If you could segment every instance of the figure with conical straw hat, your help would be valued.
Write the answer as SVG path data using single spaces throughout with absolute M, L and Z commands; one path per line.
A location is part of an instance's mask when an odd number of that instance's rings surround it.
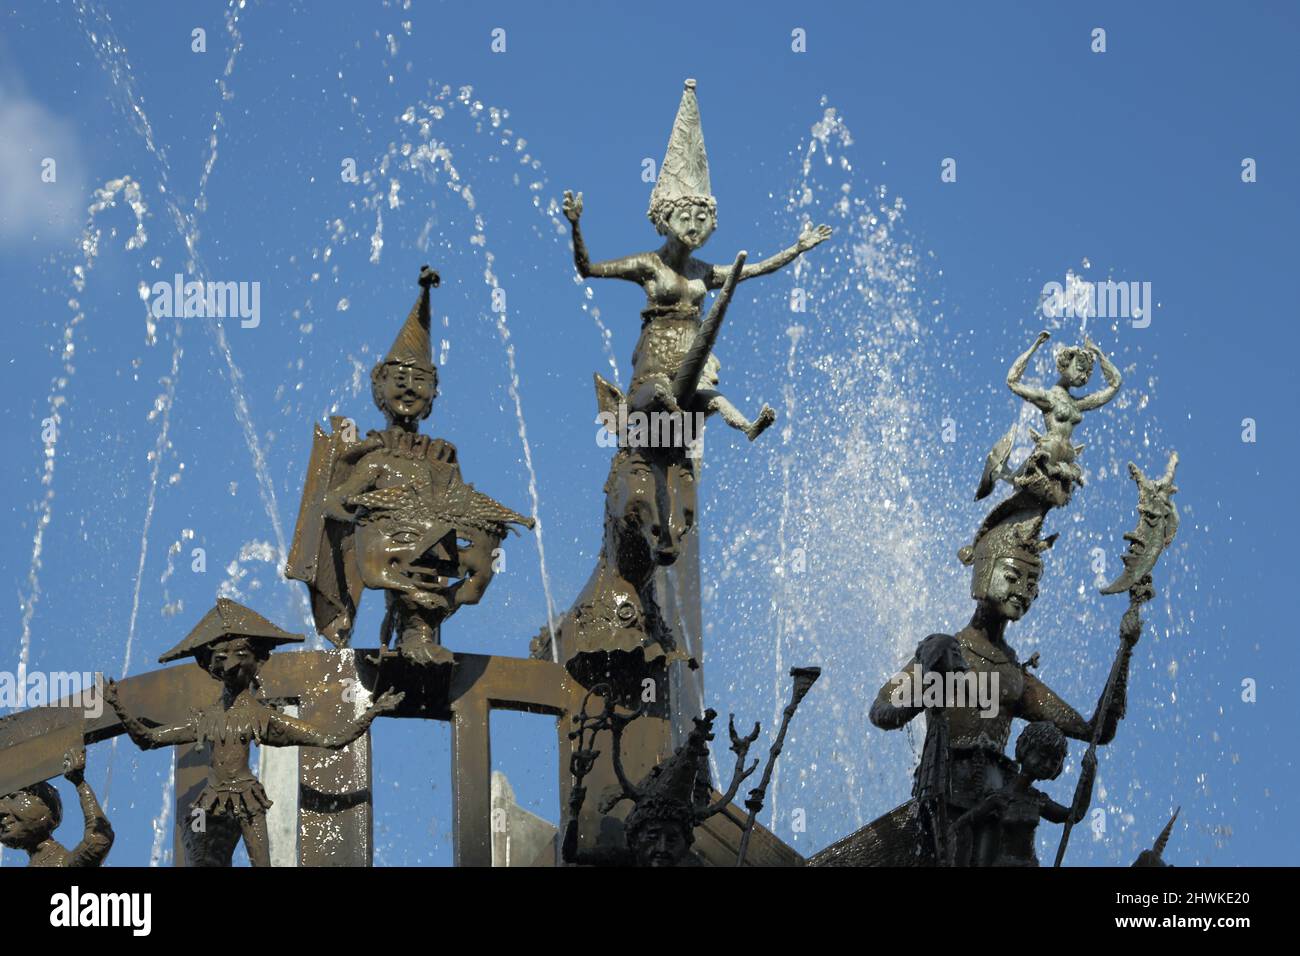
M 694 79 L 687 80 L 647 214 L 665 241 L 657 250 L 592 264 L 578 223 L 583 209 L 582 194 L 564 193 L 563 212 L 572 225 L 575 265 L 582 278 L 615 278 L 639 283 L 647 294 L 641 334 L 633 356 L 633 375 L 628 394 L 629 406 L 639 410 L 657 409 L 680 412 L 672 384 L 701 328 L 701 305 L 708 291 L 722 288 L 733 271 L 739 267 L 738 281 L 775 272 L 828 238 L 831 231 L 826 225 L 806 229 L 792 246 L 760 262 L 742 265 L 713 265 L 694 257 L 716 228 L 716 201 L 712 195 Z M 697 397 L 707 411 L 718 411 L 727 423 L 754 439 L 775 420 L 775 412 L 766 404 L 752 423 L 743 416 L 715 388 L 718 363 L 705 360 L 704 388 Z
M 191 656 L 223 687 L 219 701 L 192 713 L 187 721 L 167 726 L 150 726 L 131 713 L 121 700 L 116 682 L 108 681 L 103 695 L 136 745 L 144 749 L 194 744 L 211 747 L 207 782 L 191 807 L 192 818 L 185 830 L 190 866 L 230 866 L 235 847 L 242 837 L 252 867 L 271 866 L 266 814 L 272 803 L 250 767 L 250 745 L 341 749 L 365 733 L 376 716 L 396 710 L 405 694 L 389 690 L 376 698 L 362 715 L 337 727 L 324 727 L 284 714 L 265 703 L 259 696 L 257 674 L 276 646 L 302 642 L 302 635 L 285 632 L 267 619 L 238 603 L 222 597 L 182 642 L 158 658 L 161 664 Z

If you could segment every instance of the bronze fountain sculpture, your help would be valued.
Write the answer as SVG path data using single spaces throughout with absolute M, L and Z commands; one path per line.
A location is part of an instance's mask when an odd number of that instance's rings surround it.
M 534 521 L 509 509 L 462 481 L 456 448 L 448 442 L 419 434 L 419 423 L 430 415 L 439 379 L 431 356 L 429 291 L 440 282 L 438 274 L 425 265 L 419 276 L 420 294 L 386 357 L 371 370 L 373 400 L 388 424 L 357 442 L 354 427 L 338 420 L 330 436 L 317 426 L 298 524 L 286 575 L 308 583 L 318 630 L 338 646 L 347 646 L 362 588 L 384 590 L 387 610 L 380 639 L 385 648 L 393 637 L 402 657 L 418 665 L 450 664 L 452 655 L 441 643 L 441 624 L 462 606 L 478 603 L 492 580 L 495 552 L 513 524 L 533 527 Z
M 1084 479 L 1072 433 L 1085 414 L 1111 400 L 1121 386 L 1120 372 L 1092 341 L 1057 353 L 1058 382 L 1043 390 L 1021 381 L 1046 332 L 1011 365 L 1007 386 L 1044 414 L 1045 426 L 1023 464 L 1009 469 L 1014 427 L 990 452 L 976 496 L 983 499 L 1003 480 L 1012 487 L 957 556 L 971 571 L 972 615 L 963 629 L 922 639 L 908 664 L 879 690 L 867 716 L 879 729 L 899 729 L 925 713 L 925 741 L 909 801 L 807 862 L 757 823 L 790 722 L 821 671 L 795 667 L 793 688 L 761 777 L 738 809 L 733 802 L 758 765 L 745 763 L 760 731 L 728 733 L 736 764 L 725 791 L 714 790 L 708 762 L 715 711 L 678 698 L 673 678 L 701 665 L 667 611 L 673 601 L 699 601 L 665 578 L 696 545 L 701 425 L 713 414 L 754 441 L 776 418 L 768 405 L 750 421 L 719 390 L 715 347 L 738 282 L 781 269 L 831 236 L 828 227 L 805 228 L 793 246 L 751 266 L 744 251 L 724 267 L 694 257 L 717 226 L 694 81 L 687 80 L 647 214 L 665 242 L 653 251 L 592 264 L 581 232 L 582 194 L 563 196 L 579 276 L 637 281 L 647 294 L 628 392 L 596 375 L 597 408 L 613 453 L 605 485 L 602 547 L 591 577 L 566 613 L 532 642 L 530 657 L 455 653 L 442 644 L 441 625 L 459 609 L 485 597 L 502 543 L 512 530 L 535 523 L 464 482 L 455 446 L 419 431 L 439 392 L 430 338 L 430 292 L 441 280 L 427 265 L 420 270 L 418 297 L 387 354 L 370 371 L 372 397 L 386 424 L 361 438 L 348 418 L 316 427 L 286 576 L 307 584 L 314 626 L 333 649 L 270 653 L 305 640 L 225 597 L 159 663 L 193 657 L 199 667 L 173 667 L 105 685 L 110 712 L 94 719 L 24 714 L 0 718 L 0 755 L 19 754 L 1 768 L 0 843 L 27 851 L 33 865 L 98 866 L 112 845 L 113 832 L 84 778 L 85 744 L 125 732 L 141 748 L 177 747 L 178 840 L 190 865 L 228 866 L 241 838 L 253 866 L 271 865 L 267 790 L 249 765 L 252 745 L 352 752 L 378 716 L 447 720 L 452 726 L 457 864 L 485 865 L 493 860 L 486 818 L 490 710 L 503 707 L 548 714 L 557 721 L 564 827 L 554 846 L 554 864 L 607 866 L 781 865 L 1038 866 L 1034 840 L 1040 819 L 1064 825 L 1056 865 L 1091 803 L 1098 747 L 1112 743 L 1127 709 L 1129 670 L 1156 564 L 1177 530 L 1175 454 L 1158 480 L 1129 465 L 1138 489 L 1138 526 L 1129 533 L 1123 571 L 1102 593 L 1129 593 L 1115 660 L 1092 716 L 1085 718 L 1033 673 L 1039 655 L 1021 662 L 1006 632 L 1032 608 L 1054 534 L 1043 534 L 1051 510 L 1066 506 Z M 332 779 L 327 760 L 299 772 L 299 822 L 317 812 L 333 823 L 370 800 L 369 755 L 352 753 L 356 779 Z M 53 841 L 62 806 L 48 782 L 62 768 L 79 793 L 86 826 L 84 840 L 69 852 Z M 351 649 L 358 606 L 366 589 L 385 592 L 385 612 L 376 653 Z M 1087 741 L 1073 800 L 1059 804 L 1035 786 L 1062 774 L 1068 739 Z M 1173 819 L 1138 866 L 1162 865 Z M 947 690 L 990 684 L 992 697 L 973 702 Z M 338 863 L 348 848 L 309 853 L 299 861 Z M 1107 385 L 1080 397 L 1096 363 Z M 362 691 L 359 700 L 334 700 L 346 680 Z M 368 841 L 365 814 L 345 840 Z M 1010 756 L 1006 751 L 1016 719 L 1027 722 Z M 935 701 L 920 691 L 937 680 L 945 688 Z

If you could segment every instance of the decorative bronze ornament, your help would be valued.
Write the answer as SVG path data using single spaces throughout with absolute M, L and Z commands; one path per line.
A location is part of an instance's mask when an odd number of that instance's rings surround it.
M 1145 868 L 1168 867 L 1173 865 L 1164 861 L 1163 853 L 1167 846 L 1175 823 L 1181 810 L 1180 806 L 1174 812 L 1170 819 L 1157 838 L 1152 848 L 1142 850 L 1132 866 L 1138 868 Z

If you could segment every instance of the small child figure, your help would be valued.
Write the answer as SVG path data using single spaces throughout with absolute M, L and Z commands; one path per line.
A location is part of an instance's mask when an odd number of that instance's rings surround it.
M 1083 757 L 1079 787 L 1085 795 L 1077 811 L 1057 803 L 1031 785 L 1038 780 L 1053 780 L 1060 775 L 1067 750 L 1066 738 L 1052 722 L 1038 721 L 1028 724 L 1016 741 L 1016 758 L 1021 770 L 1003 789 L 993 792 L 953 822 L 949 846 L 968 848 L 965 859 L 952 859 L 952 865 L 1011 867 L 1036 867 L 1040 865 L 1036 853 L 1035 836 L 1039 818 L 1063 825 L 1068 820 L 1075 825 L 1084 817 L 1090 803 L 1096 764 L 1095 752 L 1090 749 Z M 969 841 L 958 839 L 964 829 L 972 830 Z
M 99 867 L 103 862 L 114 843 L 114 832 L 95 795 L 85 780 L 85 750 L 83 746 L 68 750 L 64 757 L 64 777 L 77 788 L 84 820 L 83 839 L 70 851 L 53 839 L 53 834 L 62 821 L 62 801 L 56 789 L 47 782 L 40 782 L 0 798 L 0 843 L 9 848 L 23 850 L 28 853 L 30 867 Z
M 305 746 L 338 749 L 363 736 L 376 716 L 396 710 L 405 694 L 388 691 L 377 697 L 366 712 L 337 731 L 326 731 L 275 710 L 256 697 L 257 673 L 276 645 L 303 641 L 303 636 L 285 632 L 257 613 L 223 597 L 182 642 L 159 658 L 160 664 L 189 656 L 224 686 L 220 702 L 192 715 L 188 721 L 171 726 L 149 727 L 128 713 L 120 703 L 116 682 L 108 681 L 104 695 L 134 742 L 143 749 L 186 744 L 212 745 L 207 783 L 191 808 L 204 816 L 201 832 L 186 828 L 192 866 L 230 866 L 234 849 L 242 835 L 251 866 L 271 866 L 265 813 L 272 803 L 249 767 L 250 746 Z

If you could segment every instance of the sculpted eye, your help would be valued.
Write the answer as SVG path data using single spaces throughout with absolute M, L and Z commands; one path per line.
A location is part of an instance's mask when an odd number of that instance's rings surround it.
M 401 544 L 407 545 L 414 544 L 418 537 L 416 533 L 412 531 L 397 531 L 390 536 L 391 540 Z

